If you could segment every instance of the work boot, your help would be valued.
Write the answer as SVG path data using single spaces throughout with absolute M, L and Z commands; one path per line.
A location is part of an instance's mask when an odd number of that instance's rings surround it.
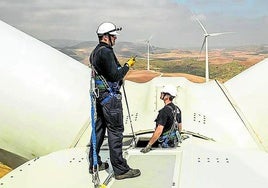
M 133 178 L 141 175 L 141 173 L 139 169 L 130 169 L 130 170 L 123 174 L 119 175 L 115 175 L 115 179 L 120 180 L 127 178 Z
M 109 168 L 109 164 L 106 162 L 102 162 L 101 166 L 100 164 L 99 167 L 99 171 L 105 170 Z M 93 174 L 93 169 L 92 168 L 94 167 L 90 167 L 89 172 L 91 174 Z

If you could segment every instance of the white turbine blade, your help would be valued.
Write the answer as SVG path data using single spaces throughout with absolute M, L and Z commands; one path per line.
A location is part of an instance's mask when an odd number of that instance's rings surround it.
M 212 33 L 208 35 L 211 36 L 217 36 L 225 34 L 235 33 L 233 32 L 222 32 L 220 33 Z
M 143 42 L 147 44 L 151 42 L 150 41 L 153 37 L 153 36 L 152 34 L 149 38 L 145 39 L 141 39 L 138 41 Z
M 152 35 L 146 40 L 149 41 L 153 38 L 153 35 Z
M 195 18 L 205 33 L 207 35 L 208 34 L 205 28 L 201 22 L 198 18 Z
M 151 50 L 152 55 L 154 52 L 152 45 L 149 43 L 149 47 Z
M 203 41 L 202 46 L 200 50 L 200 55 L 204 47 L 206 41 L 206 37 L 208 36 L 205 36 Z
M 143 43 L 147 41 L 144 39 L 138 39 L 134 41 L 138 43 Z
M 203 41 L 202 46 L 200 50 L 200 52 L 198 58 L 199 59 L 200 59 L 201 53 L 204 47 L 206 41 L 206 37 L 208 36 L 205 36 Z

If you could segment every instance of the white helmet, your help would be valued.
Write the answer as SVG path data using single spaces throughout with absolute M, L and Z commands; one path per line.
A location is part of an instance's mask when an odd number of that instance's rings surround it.
M 171 96 L 176 97 L 177 91 L 175 87 L 171 85 L 167 85 L 165 86 L 164 86 L 161 92 L 170 94 Z
M 107 34 L 114 35 L 118 35 L 120 34 L 116 32 L 118 31 L 121 31 L 122 30 L 121 26 L 120 28 L 117 28 L 113 23 L 107 22 L 103 22 L 105 23 L 100 24 L 96 32 L 98 36 L 101 36 Z

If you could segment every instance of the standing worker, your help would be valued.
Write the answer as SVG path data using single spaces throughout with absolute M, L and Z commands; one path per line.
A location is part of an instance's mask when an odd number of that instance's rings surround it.
M 135 58 L 130 58 L 122 67 L 114 54 L 113 47 L 118 35 L 121 28 L 117 28 L 113 23 L 105 22 L 98 26 L 97 32 L 99 43 L 90 55 L 90 61 L 93 75 L 92 75 L 95 81 L 96 105 L 96 109 L 97 117 L 95 125 L 96 137 L 96 149 L 98 165 L 100 171 L 109 168 L 108 162 L 102 162 L 99 154 L 101 146 L 104 140 L 105 133 L 107 127 L 109 149 L 110 153 L 110 159 L 114 173 L 116 179 L 121 180 L 119 179 L 131 178 L 139 176 L 141 173 L 139 169 L 133 169 L 128 166 L 126 159 L 123 158 L 122 151 L 122 144 L 124 127 L 123 122 L 122 95 L 121 95 L 120 88 L 123 83 L 123 78 L 129 70 L 129 67 L 133 66 L 135 62 Z M 90 160 L 89 172 L 93 174 L 93 148 L 91 143 L 90 145 L 89 162 Z
M 172 102 L 175 97 L 177 92 L 175 87 L 171 85 L 167 85 L 165 86 L 164 86 L 161 92 L 160 99 L 164 101 L 165 106 L 160 110 L 157 117 L 155 121 L 156 123 L 156 128 L 146 147 L 141 150 L 142 153 L 146 153 L 150 151 L 151 149 L 153 144 L 157 141 L 159 142 L 159 146 L 163 148 L 172 148 L 177 146 L 178 142 L 180 142 L 180 133 L 182 129 L 181 116 L 181 110 Z

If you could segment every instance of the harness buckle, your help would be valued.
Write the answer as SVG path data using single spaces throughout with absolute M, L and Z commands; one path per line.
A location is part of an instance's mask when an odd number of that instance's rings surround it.
M 115 97 L 119 100 L 123 99 L 122 98 L 122 95 L 120 94 L 114 94 Z
M 183 143 L 182 142 L 181 136 L 178 130 L 176 130 L 176 136 L 177 138 L 179 143 Z
M 97 88 L 95 88 L 93 92 L 97 99 L 98 97 L 99 99 L 99 89 Z

